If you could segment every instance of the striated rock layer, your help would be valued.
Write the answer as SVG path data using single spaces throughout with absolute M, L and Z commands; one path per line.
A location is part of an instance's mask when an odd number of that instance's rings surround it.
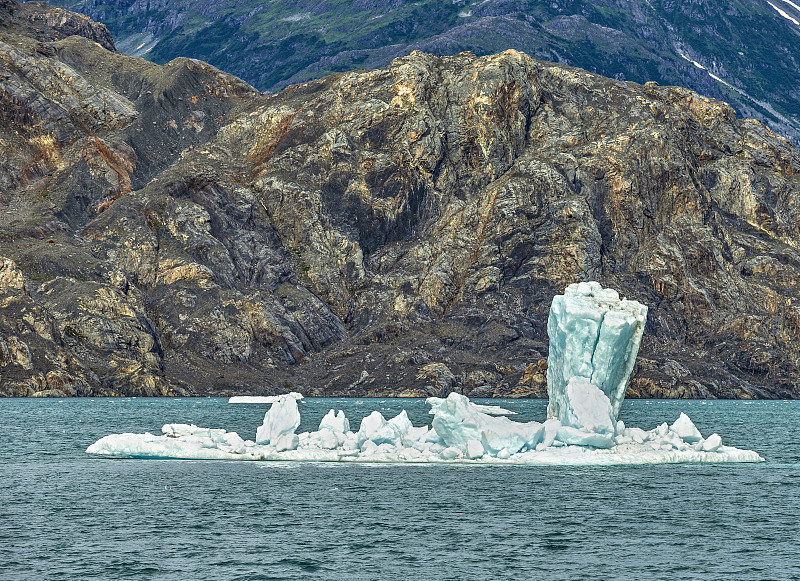
M 572 282 L 596 280 L 649 307 L 647 325 L 627 397 L 796 397 L 800 392 L 799 234 L 800 154 L 790 143 L 754 121 L 737 119 L 731 107 L 681 88 L 619 82 L 510 51 L 480 59 L 468 53 L 443 58 L 416 52 L 384 68 L 332 76 L 266 97 L 238 79 L 193 59 L 178 59 L 162 67 L 108 50 L 96 42 L 99 28 L 74 26 L 69 37 L 22 13 L 17 2 L 0 4 L 0 377 L 3 395 L 179 394 L 270 394 L 295 388 L 309 395 L 397 395 L 546 396 L 547 318 L 551 299 Z

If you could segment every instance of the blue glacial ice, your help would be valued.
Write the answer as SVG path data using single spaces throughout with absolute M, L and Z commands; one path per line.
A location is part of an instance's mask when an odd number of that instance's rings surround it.
M 331 410 L 321 419 L 318 430 L 296 434 L 300 421 L 297 393 L 274 397 L 254 440 L 243 440 L 237 433 L 182 424 L 166 424 L 160 434 L 112 434 L 87 447 L 87 452 L 94 455 L 150 458 L 413 463 L 496 463 L 558 465 L 753 462 L 764 461 L 756 452 L 722 445 L 721 437 L 715 433 L 705 438 L 683 412 L 671 425 L 664 423 L 649 431 L 624 425 L 617 417 L 644 328 L 647 308 L 634 301 L 620 300 L 615 290 L 604 289 L 597 283 L 581 283 L 570 287 L 553 301 L 548 327 L 551 341 L 548 375 L 548 418 L 543 422 L 516 422 L 505 416 L 511 412 L 495 406 L 478 405 L 456 392 L 445 398 L 427 398 L 433 418 L 430 426 L 414 426 L 404 411 L 389 420 L 376 410 L 364 418 L 354 432 L 343 411 Z
M 277 403 L 265 414 L 264 424 L 258 427 L 258 434 L 270 434 L 270 440 L 243 440 L 237 433 L 182 424 L 166 424 L 160 434 L 113 434 L 99 440 L 87 449 L 89 454 L 142 458 L 301 461 L 329 461 L 381 463 L 422 462 L 504 463 L 549 465 L 560 464 L 620 464 L 726 462 L 756 462 L 762 460 L 756 452 L 723 446 L 717 433 L 704 439 L 685 414 L 671 425 L 664 423 L 650 431 L 625 427 L 621 421 L 616 423 L 613 433 L 600 433 L 563 424 L 555 418 L 540 422 L 515 422 L 505 417 L 491 416 L 482 412 L 463 395 L 452 393 L 446 399 L 430 398 L 432 426 L 413 426 L 404 411 L 389 420 L 376 411 L 365 417 L 356 431 L 352 431 L 343 411 L 330 410 L 321 420 L 319 430 L 296 434 L 297 400 L 287 399 Z
M 300 424 L 300 415 L 297 404 L 297 399 L 288 396 L 280 399 L 272 405 L 266 413 L 262 426 L 258 427 L 256 434 L 256 444 L 276 444 L 281 441 L 285 443 L 287 438 L 293 442 L 295 433 Z
M 555 296 L 552 302 L 547 328 L 550 341 L 547 377 L 547 385 L 549 397 L 548 417 L 562 420 L 568 413 L 567 387 L 570 380 L 575 377 L 585 378 L 599 388 L 609 399 L 612 411 L 612 422 L 618 417 L 628 381 L 641 342 L 647 315 L 647 307 L 635 301 L 620 298 L 614 289 L 603 289 L 598 282 L 585 282 L 568 285 L 563 295 Z

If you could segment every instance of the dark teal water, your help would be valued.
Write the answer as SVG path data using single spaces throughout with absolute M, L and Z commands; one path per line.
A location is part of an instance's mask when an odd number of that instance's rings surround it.
M 800 579 L 800 402 L 625 401 L 621 416 L 627 423 L 649 429 L 686 411 L 706 436 L 717 430 L 726 444 L 756 449 L 768 461 L 755 465 L 683 465 L 620 467 L 564 467 L 331 464 L 99 459 L 85 455 L 85 448 L 103 435 L 127 431 L 160 433 L 162 423 L 177 422 L 225 428 L 252 439 L 267 406 L 230 404 L 220 399 L 102 399 L 28 400 L 0 399 L 0 578 L 4 581 L 114 579 L 207 580 L 305 579 L 544 580 L 779 580 Z M 355 430 L 361 418 L 376 408 L 389 417 L 406 407 L 415 426 L 430 420 L 422 400 L 306 400 L 301 403 L 302 430 L 314 429 L 329 407 L 345 409 Z M 543 419 L 547 403 L 541 400 L 502 401 L 503 405 L 521 412 L 519 419 Z

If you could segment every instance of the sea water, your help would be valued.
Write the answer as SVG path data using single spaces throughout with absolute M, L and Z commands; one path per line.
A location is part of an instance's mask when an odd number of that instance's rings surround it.
M 86 455 L 86 447 L 107 433 L 159 432 L 163 423 L 187 423 L 230 430 L 252 439 L 268 405 L 229 405 L 225 399 L 100 399 L 46 400 L 0 399 L 0 580 L 162 579 L 166 580 L 349 579 L 449 579 L 456 580 L 542 579 L 800 580 L 800 451 L 796 436 L 800 422 L 800 402 L 770 401 L 625 400 L 620 416 L 628 425 L 649 429 L 686 411 L 704 435 L 719 432 L 725 444 L 756 450 L 767 462 L 756 464 L 575 467 L 440 465 L 384 465 L 105 459 Z M 301 431 L 313 430 L 328 409 L 344 409 L 354 428 L 374 409 L 391 418 L 405 408 L 415 426 L 431 422 L 423 399 L 307 399 L 300 402 Z M 516 421 L 543 420 L 546 400 L 477 400 L 517 411 Z

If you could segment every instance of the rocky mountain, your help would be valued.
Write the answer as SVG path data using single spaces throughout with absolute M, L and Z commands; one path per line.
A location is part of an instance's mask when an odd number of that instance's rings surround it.
M 540 59 L 571 65 L 620 80 L 686 86 L 702 94 L 729 102 L 741 117 L 760 119 L 778 132 L 800 144 L 800 3 L 789 0 L 694 0 L 682 3 L 671 0 L 561 0 L 550 2 L 527 0 L 347 0 L 224 0 L 187 2 L 183 0 L 58 0 L 54 3 L 86 14 L 109 25 L 122 51 L 163 63 L 179 56 L 200 58 L 242 78 L 262 90 L 277 91 L 292 83 L 303 82 L 335 72 L 382 67 L 416 49 L 445 56 L 468 50 L 482 56 L 513 48 Z
M 686 89 L 616 80 L 509 51 L 481 58 L 466 52 L 448 58 L 415 52 L 381 69 L 336 74 L 265 96 L 247 84 L 200 61 L 183 58 L 159 65 L 109 50 L 100 25 L 53 27 L 46 5 L 2 0 L 0 14 L 0 393 L 6 395 L 137 395 L 271 393 L 292 389 L 312 395 L 442 394 L 455 390 L 471 396 L 544 396 L 547 349 L 546 321 L 551 297 L 573 281 L 594 279 L 648 305 L 650 313 L 629 397 L 797 397 L 800 360 L 800 206 L 800 152 L 757 121 L 739 119 L 730 106 Z

